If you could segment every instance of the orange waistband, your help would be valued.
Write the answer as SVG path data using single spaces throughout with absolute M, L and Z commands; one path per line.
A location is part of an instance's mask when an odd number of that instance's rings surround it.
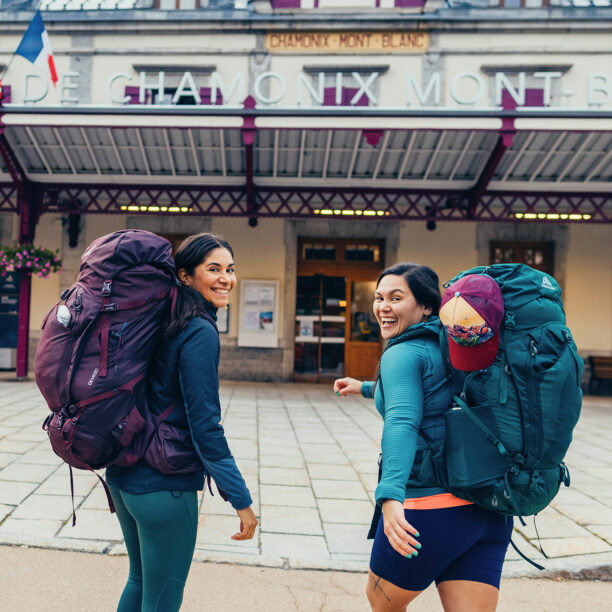
M 404 504 L 405 509 L 425 510 L 430 509 L 441 509 L 472 504 L 473 502 L 467 501 L 459 498 L 450 493 L 444 493 L 423 497 L 405 499 Z

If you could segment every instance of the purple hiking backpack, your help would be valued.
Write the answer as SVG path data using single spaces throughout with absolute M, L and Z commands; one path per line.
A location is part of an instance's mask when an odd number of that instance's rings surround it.
M 52 413 L 43 422 L 54 451 L 71 467 L 93 470 L 113 464 L 130 465 L 142 459 L 159 425 L 172 411 L 172 406 L 158 416 L 150 415 L 147 404 L 145 376 L 176 291 L 176 281 L 170 243 L 165 239 L 143 230 L 121 230 L 97 239 L 83 253 L 78 277 L 75 283 L 62 293 L 60 300 L 45 317 L 35 359 L 35 380 Z M 114 511 L 106 485 L 101 478 L 109 499 L 109 508 Z

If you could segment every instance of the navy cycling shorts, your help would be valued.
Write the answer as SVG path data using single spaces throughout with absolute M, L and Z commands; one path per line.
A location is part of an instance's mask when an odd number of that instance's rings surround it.
M 417 539 L 422 546 L 417 555 L 407 559 L 393 549 L 384 533 L 384 527 L 382 515 L 378 525 L 371 554 L 370 567 L 373 573 L 400 588 L 412 591 L 423 591 L 434 581 L 438 583 L 449 580 L 464 580 L 484 583 L 499 588 L 502 567 L 512 531 L 513 519 L 472 504 L 440 509 L 405 509 L 406 520 L 421 534 Z

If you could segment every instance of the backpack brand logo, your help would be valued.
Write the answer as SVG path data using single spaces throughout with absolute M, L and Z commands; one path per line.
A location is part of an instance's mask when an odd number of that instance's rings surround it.
M 92 386 L 95 379 L 99 371 L 99 368 L 96 367 L 93 371 L 92 375 L 87 384 L 90 386 Z
M 544 288 L 554 290 L 554 286 L 553 285 L 548 278 L 549 277 L 544 276 L 542 280 L 541 286 Z

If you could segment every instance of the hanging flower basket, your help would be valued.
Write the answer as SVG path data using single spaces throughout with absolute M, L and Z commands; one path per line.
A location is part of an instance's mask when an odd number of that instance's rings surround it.
M 42 278 L 48 278 L 50 274 L 58 272 L 61 268 L 61 260 L 58 255 L 58 253 L 42 247 L 35 246 L 31 244 L 23 244 L 15 247 L 7 246 L 0 246 L 0 277 L 6 276 L 7 272 L 17 271 L 26 271 L 37 275 Z

